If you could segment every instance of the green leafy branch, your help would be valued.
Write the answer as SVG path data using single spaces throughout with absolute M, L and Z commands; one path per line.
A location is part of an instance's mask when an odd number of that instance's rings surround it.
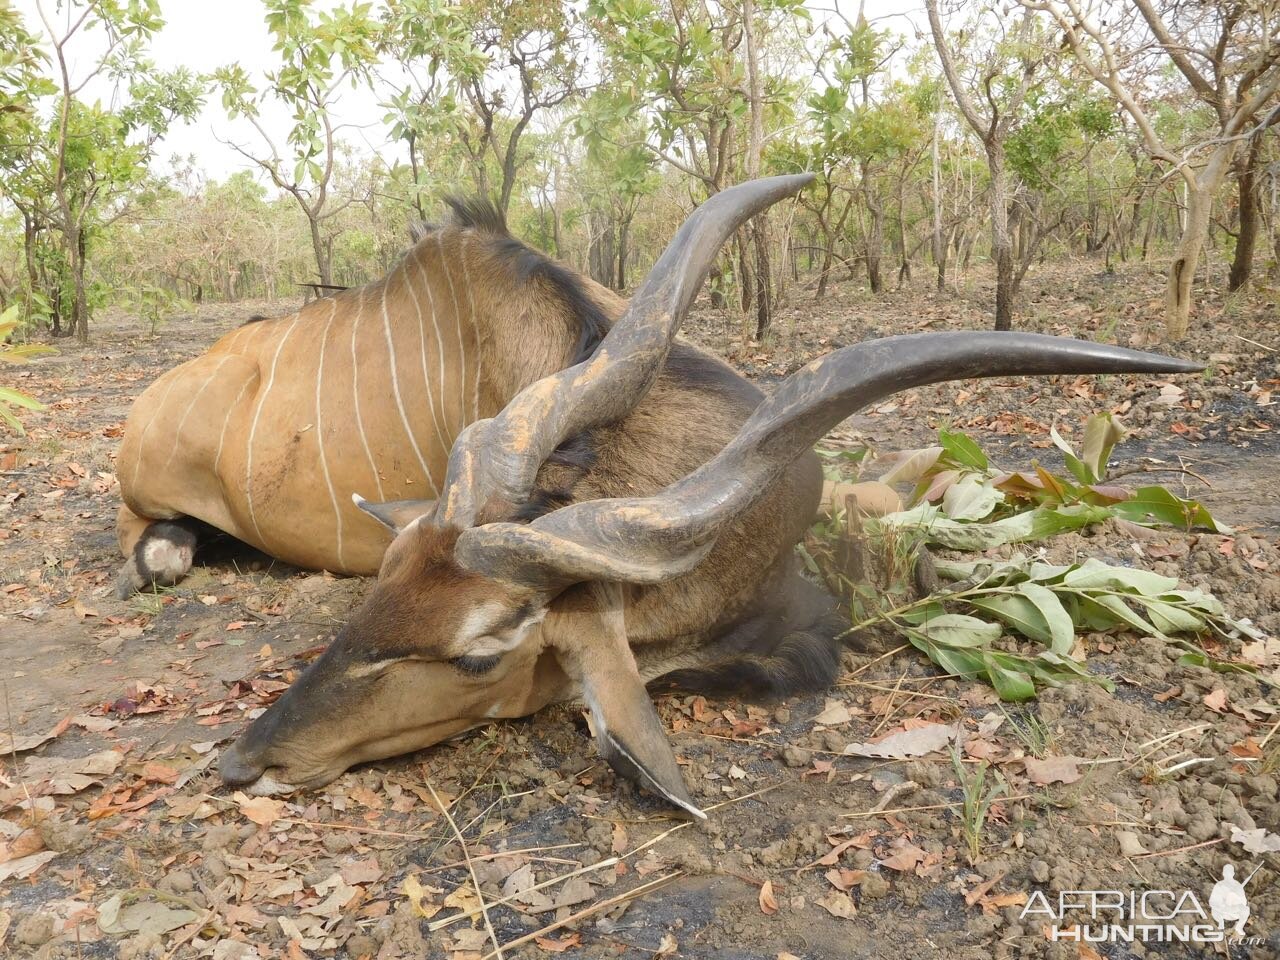
M 1226 639 L 1260 639 L 1264 636 L 1248 622 L 1229 618 L 1219 600 L 1203 591 L 1178 588 L 1177 580 L 1144 570 L 1110 565 L 1092 558 L 1078 564 L 1054 565 L 1019 557 L 1008 561 L 934 562 L 939 577 L 957 584 L 950 589 L 875 615 L 853 626 L 854 631 L 883 621 L 893 624 L 937 665 L 951 674 L 988 681 L 1004 701 L 1033 699 L 1038 685 L 1056 686 L 1071 680 L 1088 680 L 1112 690 L 1111 681 L 1091 674 L 1071 655 L 1077 631 L 1109 632 L 1127 629 L 1180 646 L 1186 651 L 1179 662 L 1254 673 L 1251 665 L 1216 662 L 1188 637 L 1211 631 Z M 1036 654 L 1000 649 L 993 646 L 1007 632 L 1045 647 Z M 955 610 L 979 611 L 989 620 Z
M 1092 415 L 1085 424 L 1082 447 L 1077 451 L 1053 428 L 1050 437 L 1063 455 L 1069 476 L 1051 472 L 1035 461 L 1030 471 L 1000 472 L 972 438 L 960 432 L 940 429 L 938 445 L 911 452 L 880 479 L 887 484 L 914 482 L 910 501 L 915 507 L 885 520 L 927 527 L 931 541 L 956 549 L 973 550 L 1045 537 L 1115 517 L 1142 524 L 1162 523 L 1189 530 L 1197 527 L 1224 534 L 1232 530 L 1216 521 L 1199 501 L 1181 498 L 1161 486 L 1145 486 L 1132 491 L 1106 483 L 1110 453 L 1125 433 L 1123 426 L 1108 413 Z
M 38 356 L 56 353 L 55 348 L 37 344 L 9 344 L 6 339 L 19 327 L 19 305 L 15 304 L 0 314 L 0 364 L 23 364 Z M 14 413 L 14 408 L 22 408 L 36 411 L 45 409 L 43 404 L 21 391 L 0 385 L 0 421 L 20 435 L 25 433 L 22 423 Z

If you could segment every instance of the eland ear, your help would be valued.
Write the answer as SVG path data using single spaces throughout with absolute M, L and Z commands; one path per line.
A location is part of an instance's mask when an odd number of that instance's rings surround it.
M 437 500 L 406 500 L 379 502 L 372 502 L 365 499 L 358 494 L 352 493 L 352 501 L 359 509 L 377 520 L 390 530 L 396 536 L 415 521 L 434 512 Z
M 580 684 L 584 699 L 591 712 L 595 738 L 601 754 L 616 771 L 699 819 L 706 819 L 706 815 L 692 800 L 659 716 L 640 676 L 624 632 L 620 591 L 617 585 L 596 583 L 579 586 L 561 596 L 552 611 L 554 644 L 563 669 Z

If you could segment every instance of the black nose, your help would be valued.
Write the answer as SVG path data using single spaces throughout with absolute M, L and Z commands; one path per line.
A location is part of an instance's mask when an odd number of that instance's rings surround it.
M 229 786 L 241 786 L 249 784 L 257 780 L 265 770 L 265 765 L 253 761 L 243 755 L 238 742 L 225 750 L 219 761 L 219 774 L 224 783 Z

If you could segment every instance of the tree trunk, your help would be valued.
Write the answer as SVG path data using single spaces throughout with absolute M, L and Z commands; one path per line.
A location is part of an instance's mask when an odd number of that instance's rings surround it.
M 1186 206 L 1184 226 L 1175 257 L 1169 271 L 1165 301 L 1167 338 L 1175 341 L 1184 337 L 1188 331 L 1194 276 L 1210 229 L 1213 198 L 1225 178 L 1235 150 L 1235 141 L 1218 145 L 1198 175 L 1187 174 L 1183 179 Z
M 745 173 L 748 180 L 760 177 L 763 146 L 765 101 L 759 63 L 759 53 L 755 25 L 755 0 L 743 0 L 742 8 L 744 45 L 746 57 L 747 87 L 749 112 L 748 145 L 745 161 Z M 770 234 L 767 211 L 762 211 L 754 219 L 750 234 L 755 250 L 755 271 L 754 275 L 756 319 L 756 338 L 761 341 L 768 332 L 772 322 L 773 304 Z M 750 286 L 748 271 L 744 271 L 744 312 L 748 307 L 747 297 Z M 744 246 L 742 254 L 743 265 L 747 265 L 748 257 Z M 746 230 L 741 234 L 745 241 Z
M 883 287 L 881 269 L 882 249 L 883 245 L 884 217 L 883 208 L 871 190 L 863 190 L 870 216 L 870 226 L 866 237 L 865 262 L 869 286 L 873 294 L 881 294 Z
M 820 301 L 825 298 L 833 259 L 832 241 L 829 237 L 824 247 L 819 279 L 815 299 Z
M 1186 216 L 1183 231 L 1174 260 L 1169 271 L 1165 300 L 1166 332 L 1169 339 L 1175 341 L 1183 338 L 1188 330 L 1194 278 L 1203 248 L 1209 232 L 1212 195 L 1204 189 L 1187 190 Z
M 991 143 L 986 146 L 991 179 L 992 255 L 996 269 L 995 330 L 1003 331 L 1012 330 L 1014 290 L 1014 271 L 1011 239 L 1009 230 L 1008 189 L 1003 144 Z
M 725 274 L 717 262 L 710 270 L 708 282 L 710 294 L 710 301 L 713 308 L 722 310 L 727 306 L 723 287 Z
M 88 311 L 87 294 L 85 286 L 85 242 L 83 230 L 75 224 L 67 246 L 74 251 L 74 257 L 70 262 L 74 284 L 74 297 L 71 329 L 80 343 L 88 343 Z
M 762 342 L 768 333 L 771 325 L 773 309 L 773 285 L 771 272 L 769 226 L 766 218 L 762 214 L 757 217 L 752 230 L 753 242 L 756 255 L 756 339 Z
M 308 218 L 313 251 L 316 261 L 320 283 L 327 285 L 332 284 L 331 262 L 329 254 L 320 231 L 319 218 L 309 211 Z
M 933 255 L 936 271 L 936 290 L 940 293 L 944 291 L 947 260 L 947 245 L 944 238 L 942 208 L 941 172 L 939 149 L 939 142 L 941 129 L 942 111 L 938 110 L 936 115 L 932 141 L 933 221 Z
M 616 285 L 614 289 L 621 291 L 625 290 L 626 284 L 626 260 L 629 252 L 628 245 L 632 215 L 626 215 L 622 220 L 618 230 Z
M 1238 179 L 1239 229 L 1235 253 L 1228 280 L 1228 291 L 1233 292 L 1244 287 L 1250 279 L 1259 228 L 1259 198 L 1256 171 L 1261 157 L 1263 138 L 1261 133 L 1254 138 Z
M 755 287 L 754 273 L 751 262 L 749 235 L 745 227 L 737 233 L 737 247 L 739 266 L 740 308 L 744 314 L 748 314 L 751 308 Z

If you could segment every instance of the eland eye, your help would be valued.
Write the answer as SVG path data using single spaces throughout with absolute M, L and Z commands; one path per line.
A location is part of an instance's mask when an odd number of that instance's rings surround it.
M 480 676 L 493 670 L 501 659 L 499 655 L 491 655 L 487 656 L 462 656 L 453 658 L 448 661 L 449 664 L 468 676 Z

